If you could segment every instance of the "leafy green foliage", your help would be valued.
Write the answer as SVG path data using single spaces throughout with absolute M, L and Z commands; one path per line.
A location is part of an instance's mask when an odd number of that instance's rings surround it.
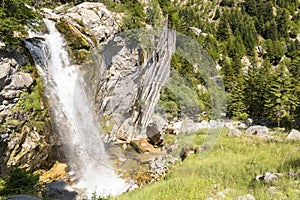
M 0 35 L 4 36 L 4 38 L 1 38 L 7 43 L 11 43 L 15 40 L 14 35 L 14 31 L 16 31 L 20 32 L 24 34 L 25 30 L 24 27 L 28 22 L 38 18 L 40 16 L 32 10 L 25 6 L 25 3 L 30 4 L 32 0 L 1 0 L 0 3 Z
M 37 186 L 38 184 L 39 176 L 37 175 L 32 174 L 32 173 L 19 168 L 13 168 L 9 171 L 8 175 L 4 180 L 3 188 L 1 188 L 0 193 L 1 196 L 6 196 L 13 195 L 24 194 L 35 195 L 38 190 Z

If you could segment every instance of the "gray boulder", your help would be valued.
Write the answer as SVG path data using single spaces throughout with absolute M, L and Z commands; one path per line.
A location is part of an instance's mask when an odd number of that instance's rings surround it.
M 10 84 L 10 85 L 7 86 L 8 89 L 21 89 L 27 87 L 29 87 L 33 82 L 33 80 L 30 74 L 28 73 L 19 72 L 11 76 L 11 80 L 12 80 Z
M 27 195 L 13 195 L 15 196 L 10 196 L 5 199 L 6 200 L 42 200 L 42 199 L 35 197 Z
M 78 194 L 66 181 L 60 180 L 59 181 L 55 181 L 47 184 L 47 188 L 43 195 L 44 196 L 48 198 L 60 199 L 69 200 L 73 200 L 77 199 L 78 195 Z
M 230 129 L 228 133 L 227 132 L 227 136 L 232 137 L 239 137 L 243 134 L 242 133 L 239 129 L 233 128 L 235 129 Z
M 300 140 L 300 132 L 297 130 L 293 129 L 288 135 L 286 138 L 288 140 Z
M 269 132 L 268 128 L 265 126 L 255 125 L 257 126 L 252 126 L 248 128 L 245 132 L 247 134 L 254 135 L 258 135 L 260 136 L 268 134 Z

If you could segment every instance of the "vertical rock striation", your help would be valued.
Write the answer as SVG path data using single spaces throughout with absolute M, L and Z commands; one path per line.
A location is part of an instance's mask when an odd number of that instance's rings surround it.
M 167 29 L 167 24 L 163 29 L 152 34 L 150 29 L 145 35 L 145 30 L 132 31 L 123 33 L 117 35 L 109 41 L 104 49 L 103 57 L 100 69 L 99 97 L 99 107 L 103 132 L 108 134 L 107 140 L 115 140 L 118 134 L 128 134 L 130 139 L 134 139 L 146 137 L 145 131 L 147 126 L 151 120 L 155 107 L 160 95 L 160 89 L 167 80 L 170 73 L 170 65 L 171 57 L 175 50 L 176 37 L 175 32 Z M 147 42 L 143 41 L 144 37 L 147 37 Z M 137 43 L 134 43 L 136 39 Z

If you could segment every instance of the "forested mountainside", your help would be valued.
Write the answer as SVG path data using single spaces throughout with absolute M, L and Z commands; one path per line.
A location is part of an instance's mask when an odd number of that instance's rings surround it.
M 211 0 L 202 1 L 190 0 L 184 1 L 152 0 L 148 1 L 128 0 L 102 0 L 93 2 L 103 2 L 109 9 L 126 14 L 125 22 L 122 27 L 123 31 L 148 25 L 158 26 L 162 24 L 163 18 L 168 16 L 170 28 L 182 33 L 189 35 L 198 41 L 209 53 L 218 66 L 222 75 L 227 95 L 227 118 L 244 119 L 251 118 L 257 121 L 289 128 L 293 126 L 299 126 L 300 110 L 300 85 L 299 81 L 300 69 L 300 51 L 300 26 L 299 1 L 289 0 L 248 0 L 244 1 L 234 0 Z M 65 3 L 76 4 L 84 1 L 49 1 L 29 0 L 25 1 L 17 0 L 10 1 L 2 0 L 0 10 L 0 15 L 2 19 L 0 23 L 0 31 L 4 42 L 12 43 L 14 36 L 21 36 L 27 23 L 41 17 L 32 8 L 38 9 L 45 6 L 52 7 Z M 194 73 L 194 68 L 188 62 L 178 55 L 174 55 L 172 61 L 172 67 L 182 73 L 198 93 L 200 110 L 209 112 L 210 106 L 209 95 L 204 87 L 198 87 L 205 84 L 198 72 Z M 160 104 L 173 116 L 180 112 L 180 107 L 173 93 L 167 89 L 162 92 Z

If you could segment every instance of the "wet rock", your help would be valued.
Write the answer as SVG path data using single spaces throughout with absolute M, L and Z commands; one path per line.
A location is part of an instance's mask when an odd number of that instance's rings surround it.
M 300 140 L 300 132 L 297 130 L 293 129 L 288 135 L 286 138 L 288 140 Z
M 255 125 L 257 126 L 252 126 L 248 128 L 245 132 L 247 134 L 253 135 L 257 135 L 262 136 L 268 134 L 269 132 L 268 128 L 265 126 Z
M 228 134 L 227 132 L 227 136 L 232 137 L 239 137 L 243 134 L 242 133 L 239 129 L 229 129 Z
M 235 199 L 238 200 L 255 200 L 255 197 L 250 194 L 246 194 L 246 195 L 239 196 Z
M 6 200 L 42 200 L 42 199 L 35 197 L 27 195 L 13 195 L 15 196 L 10 196 L 5 199 Z
M 43 194 L 44 197 L 57 199 L 72 200 L 76 199 L 78 197 L 78 193 L 65 181 L 61 180 L 60 181 L 56 181 L 47 184 L 45 192 Z
M 130 143 L 135 149 L 138 153 L 144 153 L 149 152 L 149 153 L 153 152 L 157 152 L 158 150 L 153 147 L 154 146 L 150 144 L 147 139 L 143 138 L 145 139 L 135 140 L 130 141 Z
M 63 163 L 56 162 L 52 167 L 52 168 L 41 175 L 39 179 L 41 181 L 39 182 L 48 183 L 54 181 L 65 179 L 67 178 L 67 171 L 66 173 L 67 168 L 67 164 Z

